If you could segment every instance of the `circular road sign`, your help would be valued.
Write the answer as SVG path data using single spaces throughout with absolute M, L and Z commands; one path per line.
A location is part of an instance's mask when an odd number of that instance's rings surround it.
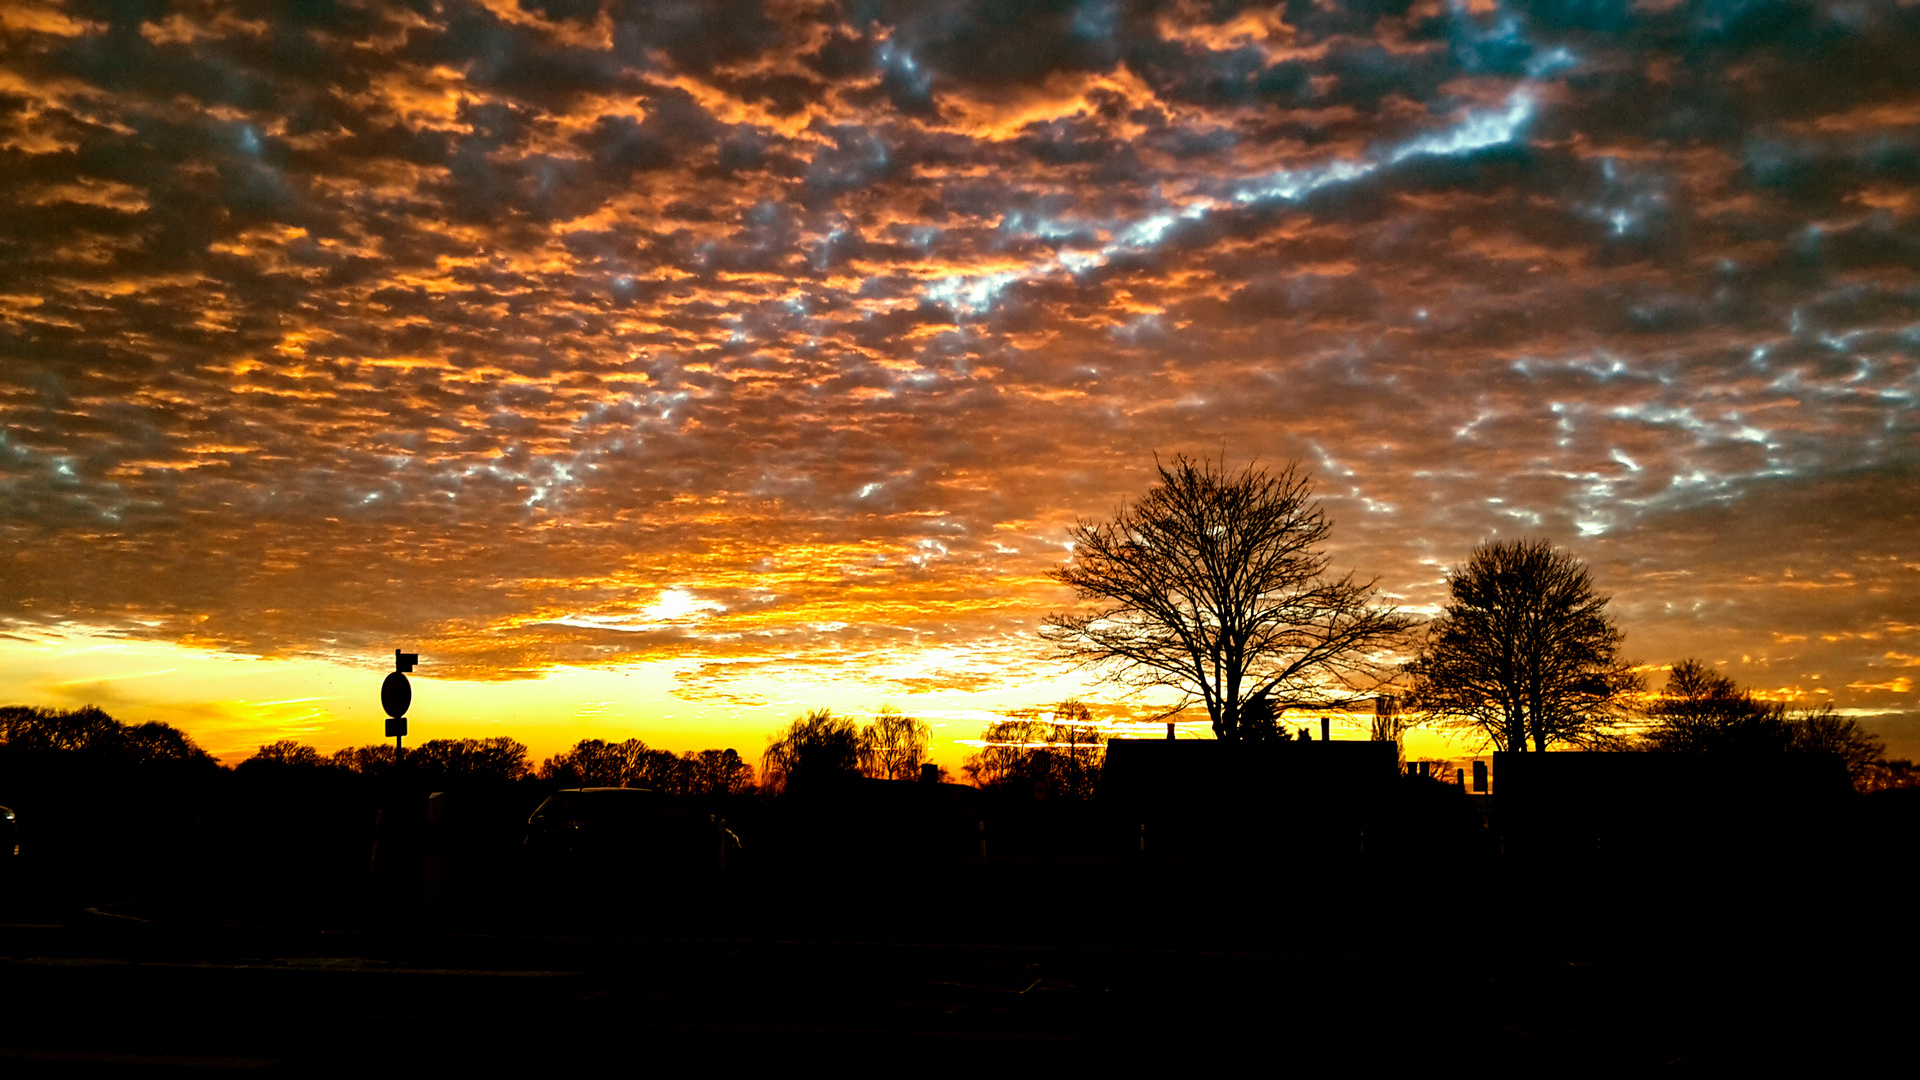
M 411 703 L 412 693 L 409 681 L 405 675 L 396 671 L 388 674 L 381 688 L 381 703 L 388 715 L 396 718 L 404 716 Z

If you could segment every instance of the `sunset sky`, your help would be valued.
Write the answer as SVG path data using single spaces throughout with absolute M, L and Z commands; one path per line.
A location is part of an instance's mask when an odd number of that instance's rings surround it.
M 936 721 L 947 765 L 995 713 L 1078 694 L 1145 717 L 1152 709 L 1054 664 L 1033 631 L 1072 598 L 1048 579 L 1076 518 L 1102 518 L 1147 488 L 1157 452 L 1309 468 L 1335 525 L 1330 555 L 1421 614 L 1444 598 L 1443 571 L 1487 537 L 1546 536 L 1588 562 L 1641 663 L 1696 656 L 1775 698 L 1838 705 L 1887 738 L 1894 757 L 1920 752 L 1920 2 L 1640 3 L 670 3 L 514 0 L 255 4 L 7 0 L 0 11 L 0 699 L 172 721 L 229 762 L 283 736 L 330 748 L 379 740 L 378 686 L 397 646 L 416 652 L 414 736 L 515 735 L 543 756 L 585 736 L 759 752 L 766 732 L 805 709 L 900 707 Z

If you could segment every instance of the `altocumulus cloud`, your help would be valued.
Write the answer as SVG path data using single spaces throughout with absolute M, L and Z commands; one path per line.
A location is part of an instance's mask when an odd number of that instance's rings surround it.
M 1920 567 L 1913 554 L 1920 292 L 1920 7 L 1902 3 L 1362 4 L 378 2 L 146 4 L 26 2 L 0 10 L 0 524 L 9 545 L 0 614 L 19 625 L 78 624 L 271 655 L 352 653 L 397 636 L 429 636 L 470 676 L 534 675 L 549 665 L 695 657 L 686 694 L 728 694 L 739 672 L 828 664 L 901 690 L 980 685 L 1034 665 L 1033 619 L 1064 600 L 1039 575 L 1062 556 L 1061 525 L 1140 491 L 1154 450 L 1307 461 L 1339 522 L 1337 555 L 1416 607 L 1438 600 L 1441 569 L 1486 535 L 1544 534 L 1575 547 L 1618 598 L 1635 654 L 1660 663 L 1694 652 L 1769 690 L 1910 721 Z

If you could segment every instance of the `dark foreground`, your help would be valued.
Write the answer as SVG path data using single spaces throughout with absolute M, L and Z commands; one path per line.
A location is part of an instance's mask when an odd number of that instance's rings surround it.
M 1912 882 L 1902 866 L 1578 862 L 1174 859 L 817 860 L 749 862 L 696 880 L 616 886 L 538 878 L 513 865 L 456 867 L 435 914 L 359 882 L 248 874 L 149 885 L 144 895 L 91 894 L 67 880 L 15 876 L 0 919 L 0 1066 L 8 1075 L 252 1070 L 322 1076 L 353 1070 L 460 1070 L 502 1075 L 655 1068 L 737 1070 L 823 1065 L 874 1071 L 1026 1073 L 1069 1068 L 1433 1069 L 1566 1074 L 1652 1068 L 1726 1072 L 1910 1073 L 1914 997 L 1905 962 Z

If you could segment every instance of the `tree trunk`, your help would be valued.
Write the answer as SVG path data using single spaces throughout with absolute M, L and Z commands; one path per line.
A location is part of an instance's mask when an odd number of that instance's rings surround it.
M 1510 708 L 1507 714 L 1507 749 L 1514 752 L 1523 752 L 1527 750 L 1526 728 L 1524 714 L 1517 716 Z

